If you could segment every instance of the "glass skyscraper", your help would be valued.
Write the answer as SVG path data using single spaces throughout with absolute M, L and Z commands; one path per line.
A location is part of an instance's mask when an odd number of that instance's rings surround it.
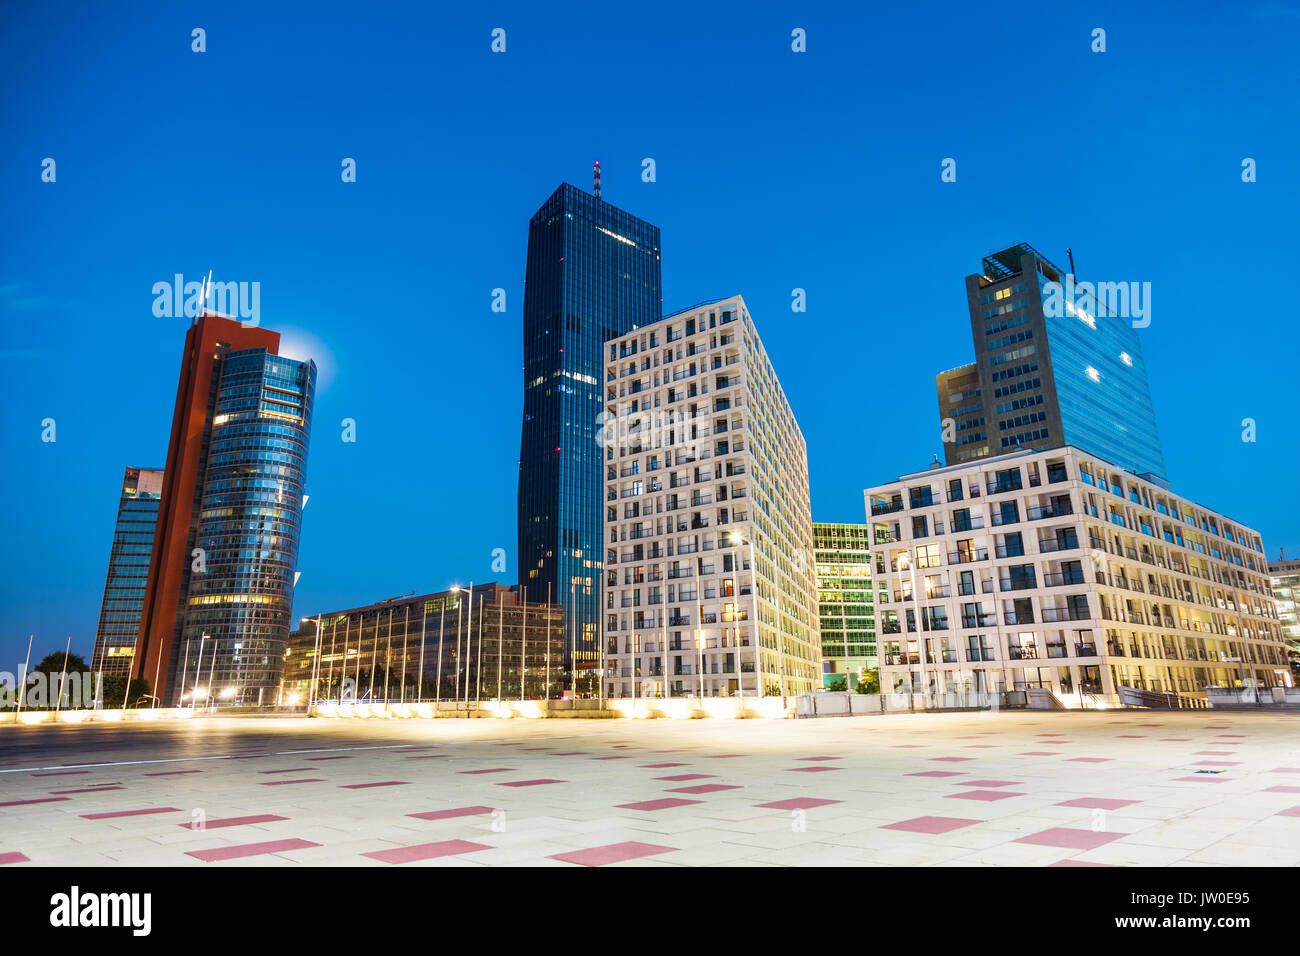
M 278 356 L 279 334 L 207 313 L 194 322 L 187 335 L 140 628 L 141 639 L 133 676 L 148 680 L 165 706 L 179 703 L 200 687 L 200 700 L 211 690 L 224 703 L 272 703 L 278 693 L 288 636 L 299 543 L 303 491 L 316 376 L 316 365 Z
M 530 220 L 523 319 L 524 393 L 518 490 L 518 573 L 531 601 L 552 601 L 565 607 L 571 648 L 576 648 L 578 665 L 592 666 L 598 658 L 602 556 L 603 451 L 598 439 L 604 376 L 603 342 L 661 318 L 660 229 L 570 184 L 560 186 Z
M 1047 449 L 1071 444 L 1164 485 L 1168 484 L 1139 337 L 1130 319 L 1117 316 L 1089 292 L 1066 296 L 1074 280 L 1030 246 L 1024 243 L 983 258 L 981 272 L 965 278 L 976 362 L 940 374 L 936 379 L 941 419 L 949 424 L 944 436 L 947 465 L 1027 449 Z
M 192 667 L 183 683 L 188 692 L 196 687 L 225 695 L 229 703 L 270 703 L 269 690 L 279 686 L 290 625 L 316 367 L 256 349 L 229 353 L 215 396 L 213 425 L 199 510 L 196 541 L 204 553 L 205 573 L 191 574 L 181 635 L 183 658 Z
M 163 475 L 163 469 L 127 468 L 124 473 L 105 587 L 92 658 L 92 671 L 123 675 L 129 673 L 139 630 L 157 518 Z

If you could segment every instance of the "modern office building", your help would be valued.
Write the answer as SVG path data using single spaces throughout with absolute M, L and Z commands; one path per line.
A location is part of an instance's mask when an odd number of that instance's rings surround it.
M 883 690 L 979 691 L 1036 687 L 1050 689 L 1068 703 L 1116 702 L 1120 686 L 1199 696 L 1208 685 L 1289 686 L 1286 649 L 1259 533 L 1089 452 L 1070 446 L 1046 451 L 1023 451 L 910 474 L 864 492 L 875 556 L 876 620 L 881 646 Z
M 491 583 L 463 589 L 388 599 L 374 604 L 302 618 L 287 647 L 280 703 L 305 703 L 309 695 L 314 699 L 387 701 L 520 699 L 521 693 L 529 700 L 560 696 L 566 684 L 563 666 L 567 638 L 562 605 L 531 602 L 521 588 Z
M 279 333 L 204 312 L 187 331 L 144 602 L 134 676 L 148 680 L 165 706 L 175 704 L 196 687 L 214 686 L 232 703 L 269 703 L 279 689 L 295 581 L 308 444 L 316 375 L 315 365 L 278 356 Z
M 535 595 L 545 594 L 548 586 L 578 631 L 577 667 L 594 669 L 599 662 L 598 643 L 601 563 L 602 467 L 595 435 L 603 403 L 604 341 L 658 320 L 661 316 L 660 229 L 566 182 L 558 188 L 529 221 L 523 321 L 524 393 L 518 488 L 518 535 L 519 579 Z
M 1271 587 L 1276 603 L 1284 637 L 1289 646 L 1291 659 L 1300 662 L 1300 560 L 1294 559 L 1287 560 L 1284 555 L 1278 561 L 1270 563 L 1269 570 Z
M 871 576 L 872 547 L 867 524 L 813 522 L 813 528 L 820 625 L 822 684 L 829 687 L 843 680 L 847 690 L 854 690 L 866 672 L 878 670 Z
M 820 685 L 818 615 L 805 441 L 741 296 L 734 296 L 694 307 L 614 339 L 606 344 L 604 445 L 606 693 L 611 696 L 749 696 L 805 693 Z
M 126 676 L 130 672 L 140 625 L 163 477 L 163 469 L 125 468 L 110 555 L 106 582 L 91 663 L 92 671 Z
M 946 462 L 951 465 L 1025 449 L 1075 446 L 1161 484 L 1168 484 L 1139 337 L 1131 319 L 1116 315 L 1106 301 L 1129 301 L 1128 284 L 1074 285 L 1074 280 L 1030 246 L 1024 243 L 983 258 L 981 271 L 965 278 L 976 362 L 938 374 L 936 383 Z

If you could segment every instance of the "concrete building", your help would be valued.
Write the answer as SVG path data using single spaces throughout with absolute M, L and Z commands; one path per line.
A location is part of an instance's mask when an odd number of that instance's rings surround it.
M 605 584 L 606 692 L 610 697 L 771 695 L 804 693 L 820 685 L 818 618 L 805 442 L 741 296 L 704 303 L 609 341 L 606 346 L 605 405 L 600 436 L 605 455 Z
M 302 617 L 286 648 L 281 702 L 305 702 L 314 682 L 313 699 L 387 701 L 456 700 L 521 699 L 535 699 L 559 696 L 569 684 L 564 670 L 567 638 L 562 605 L 528 601 L 521 587 L 489 583 L 468 588 L 388 599 L 365 606 Z
M 163 469 L 126 468 L 123 477 L 105 587 L 92 655 L 91 670 L 108 674 L 125 675 L 130 672 L 138 637 L 158 512 Z
M 1134 313 L 1140 304 L 1130 294 L 1129 283 L 1079 283 L 1032 247 L 1024 243 L 983 258 L 980 272 L 965 277 L 975 363 L 938 374 L 936 382 L 946 461 L 950 465 L 1008 453 L 1021 448 L 1041 449 L 1073 445 L 1164 485 L 1167 479 L 1135 318 L 1115 311 Z
M 876 637 L 872 601 L 871 561 L 872 547 L 869 527 L 864 524 L 814 522 L 813 526 L 819 609 L 822 671 L 823 686 L 829 687 L 843 679 L 846 690 L 854 690 L 867 671 L 878 670 Z
M 1024 451 L 910 474 L 864 492 L 875 553 L 876 613 L 882 660 L 882 689 L 986 690 L 1043 687 L 1074 703 L 1115 701 L 1121 685 L 1188 695 L 1202 694 L 1206 685 L 1289 685 L 1285 645 L 1259 533 L 1075 446 L 1044 451 Z

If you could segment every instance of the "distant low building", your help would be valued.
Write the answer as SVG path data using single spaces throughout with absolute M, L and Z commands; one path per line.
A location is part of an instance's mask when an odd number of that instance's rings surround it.
M 820 622 L 823 687 L 831 685 L 846 677 L 846 689 L 852 690 L 865 672 L 878 669 L 872 595 L 871 556 L 872 547 L 867 524 L 858 524 L 813 522 Z
M 881 643 L 882 690 L 961 691 L 1044 688 L 1065 696 L 1087 694 L 1114 704 L 1120 687 L 1202 696 L 1207 686 L 1291 686 L 1292 678 L 1260 534 L 1230 518 L 1173 494 L 1159 484 L 1069 445 L 1046 451 L 1026 451 L 913 473 L 865 491 L 875 557 L 876 621 Z
M 558 698 L 567 686 L 565 667 L 566 631 L 562 605 L 530 602 L 519 587 L 492 583 L 422 595 L 393 598 L 365 606 L 305 616 L 288 639 L 280 701 L 315 699 L 389 701 L 520 699 Z
M 1269 565 L 1271 587 L 1276 603 L 1284 638 L 1288 642 L 1290 656 L 1294 660 L 1300 660 L 1300 559 L 1282 559 Z

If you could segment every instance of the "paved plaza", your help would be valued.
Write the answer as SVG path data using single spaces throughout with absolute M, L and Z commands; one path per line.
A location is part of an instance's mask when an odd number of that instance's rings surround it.
M 1208 712 L 1049 712 L 1004 711 L 808 720 L 338 720 L 294 718 L 216 718 L 150 723 L 0 727 L 0 864 L 97 866 L 328 865 L 364 866 L 1025 865 L 1300 865 L 1300 715 Z

